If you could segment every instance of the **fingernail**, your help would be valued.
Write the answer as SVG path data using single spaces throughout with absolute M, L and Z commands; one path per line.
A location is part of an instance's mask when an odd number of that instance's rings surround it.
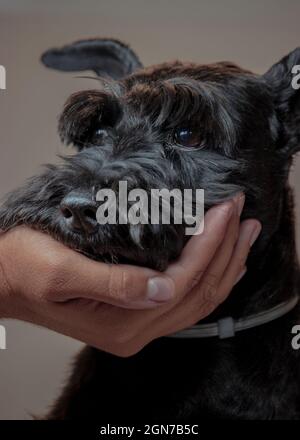
M 239 217 L 241 215 L 244 205 L 245 200 L 245 196 L 244 194 L 240 192 L 234 196 L 232 200 L 234 201 L 236 209 L 236 211 Z
M 229 219 L 232 215 L 234 211 L 234 203 L 231 201 L 227 201 L 229 202 L 224 202 L 220 205 L 222 209 L 221 211 L 223 216 L 225 216 L 229 221 Z
M 245 267 L 240 273 L 237 278 L 234 284 L 235 285 L 238 283 L 245 274 L 247 272 L 247 268 Z
M 250 247 L 252 246 L 258 237 L 261 231 L 261 226 L 262 225 L 258 224 L 253 231 L 250 238 Z
M 238 199 L 237 204 L 238 214 L 240 217 L 244 206 L 245 200 L 245 195 L 243 194 L 242 193 Z
M 163 278 L 157 277 L 153 277 L 155 278 L 151 278 L 148 280 L 147 293 L 147 298 L 152 301 L 159 302 L 166 302 L 170 300 L 174 297 L 174 286 L 173 286 L 171 281 Z

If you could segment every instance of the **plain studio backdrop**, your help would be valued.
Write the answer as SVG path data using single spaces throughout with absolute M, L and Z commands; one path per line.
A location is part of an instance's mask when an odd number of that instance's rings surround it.
M 39 171 L 41 164 L 56 161 L 56 155 L 64 151 L 56 134 L 57 117 L 67 97 L 74 91 L 95 87 L 95 81 L 76 78 L 76 74 L 56 72 L 45 68 L 39 62 L 40 55 L 45 49 L 80 39 L 99 36 L 119 38 L 130 44 L 145 65 L 176 59 L 204 62 L 231 60 L 258 73 L 263 73 L 275 62 L 300 44 L 300 30 L 299 26 L 300 4 L 299 0 L 254 0 L 250 2 L 242 0 L 171 0 L 148 0 L 70 1 L 54 0 L 50 2 L 34 0 L 0 0 L 0 64 L 7 68 L 7 91 L 0 90 L 0 197 L 20 184 L 28 177 Z M 7 350 L 0 350 L 0 419 L 29 419 L 31 414 L 42 414 L 58 393 L 65 378 L 73 355 L 79 350 L 82 344 L 53 332 L 24 323 L 13 321 L 3 321 L 7 330 Z M 300 163 L 295 162 L 291 177 L 299 207 L 300 193 Z

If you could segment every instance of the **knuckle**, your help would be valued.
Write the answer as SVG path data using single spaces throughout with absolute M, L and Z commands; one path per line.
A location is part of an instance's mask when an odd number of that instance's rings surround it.
M 211 272 L 206 272 L 204 279 L 204 284 L 210 285 L 209 286 L 213 289 L 217 287 L 219 281 L 219 277 L 215 274 Z
M 217 293 L 216 280 L 215 278 L 211 279 L 209 278 L 205 280 L 204 281 L 201 286 L 201 292 L 200 296 L 202 301 L 205 302 L 215 302 L 216 300 Z
M 186 286 L 186 290 L 190 291 L 191 290 L 196 286 L 199 284 L 203 274 L 203 271 L 196 271 L 198 272 L 194 272 L 191 277 L 187 280 Z
M 210 300 L 212 301 L 207 301 L 203 304 L 201 309 L 202 315 L 203 318 L 209 315 L 218 307 L 219 303 L 217 300 Z
M 214 301 L 201 301 L 194 305 L 192 313 L 190 313 L 187 319 L 185 324 L 185 328 L 190 327 L 196 324 L 203 319 L 212 313 L 216 308 L 218 304 Z
M 131 281 L 130 276 L 125 269 L 117 269 L 113 266 L 110 267 L 108 287 L 109 295 L 114 298 L 118 298 L 122 297 L 123 300 L 128 300 L 130 295 L 130 291 Z
M 126 301 L 130 300 L 132 291 L 132 284 L 133 286 L 131 274 L 128 271 L 124 270 L 123 269 L 120 275 L 120 287 L 122 294 L 124 300 Z
M 220 295 L 218 293 L 218 289 L 215 282 L 211 283 L 206 281 L 201 284 L 200 290 L 196 293 L 195 298 L 193 301 L 193 307 L 191 315 L 191 319 L 194 323 L 207 316 L 218 307 L 221 301 Z M 215 279 L 215 277 L 212 278 Z
M 208 316 L 209 315 L 218 307 L 219 303 L 217 300 L 206 300 L 208 301 L 203 301 L 197 305 L 199 306 L 195 308 L 195 313 L 193 317 L 192 316 L 193 322 L 192 326 L 193 325 L 200 320 Z

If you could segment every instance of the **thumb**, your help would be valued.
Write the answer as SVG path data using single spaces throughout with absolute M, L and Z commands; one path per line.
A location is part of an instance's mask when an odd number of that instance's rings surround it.
M 152 308 L 171 299 L 174 294 L 173 280 L 167 278 L 163 280 L 159 289 L 153 290 L 152 277 L 157 277 L 159 273 L 151 269 L 127 265 L 116 265 L 98 262 L 92 260 L 72 250 L 48 235 L 24 226 L 19 226 L 1 235 L 1 243 L 0 256 L 7 276 L 14 292 L 18 292 L 23 296 L 31 298 L 37 296 L 48 302 L 63 302 L 74 299 L 83 298 L 105 303 L 125 308 L 136 309 Z
M 164 276 L 160 273 L 150 269 L 123 264 L 116 265 L 93 261 L 84 256 L 68 250 L 70 254 L 68 257 L 68 264 L 62 271 L 58 279 L 60 280 L 51 296 L 53 301 L 65 301 L 80 298 L 84 298 L 98 301 L 125 308 L 136 309 L 141 309 L 152 308 L 173 299 L 175 293 L 174 282 L 168 277 Z M 153 277 L 157 280 L 158 276 L 161 282 L 159 286 L 151 281 Z

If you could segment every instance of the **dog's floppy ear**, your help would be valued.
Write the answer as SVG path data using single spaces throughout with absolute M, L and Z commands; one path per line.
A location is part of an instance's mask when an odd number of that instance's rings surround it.
M 283 124 L 285 132 L 286 153 L 290 155 L 300 150 L 300 48 L 296 48 L 296 49 L 283 58 L 269 69 L 263 76 L 271 88 L 274 98 L 274 100 L 279 119 Z
M 47 67 L 67 72 L 77 71 L 92 70 L 99 76 L 119 79 L 130 74 L 143 66 L 135 53 L 125 44 L 117 40 L 111 39 L 90 39 L 76 42 L 72 44 L 59 48 L 50 49 L 42 55 L 41 60 Z

